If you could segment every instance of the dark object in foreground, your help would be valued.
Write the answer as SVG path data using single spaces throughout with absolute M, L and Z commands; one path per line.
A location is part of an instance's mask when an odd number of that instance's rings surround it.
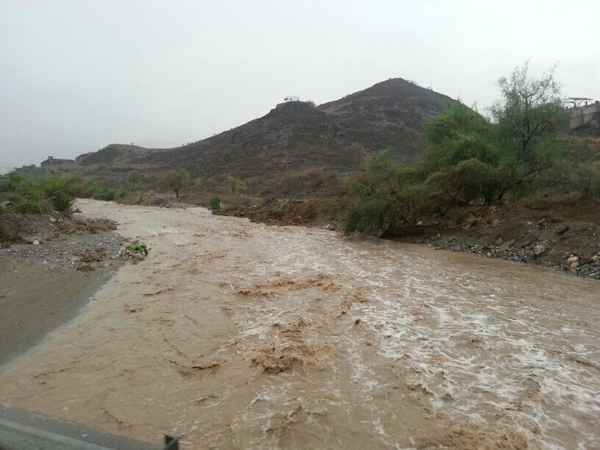
M 165 445 L 162 447 L 99 430 L 37 413 L 33 413 L 5 404 L 0 404 L 0 450 L 22 450 L 26 449 L 47 450 L 104 450 L 108 449 L 125 450 L 179 450 L 179 439 L 169 436 L 165 436 Z

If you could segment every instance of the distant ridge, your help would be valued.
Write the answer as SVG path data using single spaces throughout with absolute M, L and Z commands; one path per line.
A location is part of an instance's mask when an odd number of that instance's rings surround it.
M 268 114 L 238 127 L 192 144 L 169 149 L 147 149 L 133 145 L 112 144 L 98 151 L 78 156 L 74 164 L 79 171 L 114 184 L 129 170 L 141 170 L 146 179 L 158 179 L 167 169 L 184 167 L 195 177 L 203 177 L 207 186 L 219 186 L 226 177 L 231 175 L 244 179 L 249 187 L 248 191 L 258 195 L 302 194 L 321 179 L 358 170 L 363 157 L 367 154 L 389 148 L 393 158 L 399 161 L 411 161 L 417 157 L 416 147 L 423 133 L 423 119 L 440 113 L 453 99 L 400 78 L 379 82 L 371 87 L 340 99 L 317 106 L 304 102 L 288 102 L 277 105 Z M 52 170 L 61 170 L 58 166 L 52 164 Z

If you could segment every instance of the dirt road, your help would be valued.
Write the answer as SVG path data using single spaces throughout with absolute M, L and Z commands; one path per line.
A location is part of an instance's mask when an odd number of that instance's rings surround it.
M 119 233 L 152 245 L 147 261 L 124 267 L 99 293 L 83 317 L 58 331 L 51 340 L 0 374 L 0 401 L 159 444 L 164 432 L 181 436 L 185 448 L 504 448 L 593 448 L 600 440 L 600 290 L 597 282 L 560 275 L 532 267 L 385 241 L 352 240 L 326 230 L 265 226 L 234 218 L 213 216 L 199 207 L 182 210 L 120 206 L 113 203 L 83 201 L 79 204 L 86 216 L 110 218 L 120 222 Z

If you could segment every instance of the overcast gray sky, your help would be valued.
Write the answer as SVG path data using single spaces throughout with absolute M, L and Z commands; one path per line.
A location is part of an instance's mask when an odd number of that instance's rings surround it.
M 556 78 L 564 85 L 563 95 L 600 98 L 600 0 L 500 0 L 301 0 L 191 1 L 113 0 L 0 0 L 0 170 L 43 161 L 48 155 L 72 158 L 82 153 L 97 150 L 110 143 L 133 143 L 150 146 L 179 145 L 204 138 L 267 114 L 286 94 L 321 103 L 330 101 L 395 76 L 409 79 L 470 104 L 489 106 L 498 96 L 496 80 L 529 59 L 532 73 L 540 73 L 557 63 Z

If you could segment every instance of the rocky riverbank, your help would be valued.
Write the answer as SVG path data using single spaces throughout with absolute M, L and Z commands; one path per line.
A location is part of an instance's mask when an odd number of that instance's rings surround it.
M 501 207 L 483 207 L 466 209 L 463 213 L 463 218 L 457 226 L 441 231 L 425 228 L 419 236 L 408 238 L 410 242 L 416 242 L 439 249 L 472 253 L 487 258 L 494 258 L 542 266 L 570 274 L 576 276 L 600 280 L 600 205 L 596 200 L 582 197 L 576 193 L 558 197 L 539 199 L 516 205 L 505 205 Z

